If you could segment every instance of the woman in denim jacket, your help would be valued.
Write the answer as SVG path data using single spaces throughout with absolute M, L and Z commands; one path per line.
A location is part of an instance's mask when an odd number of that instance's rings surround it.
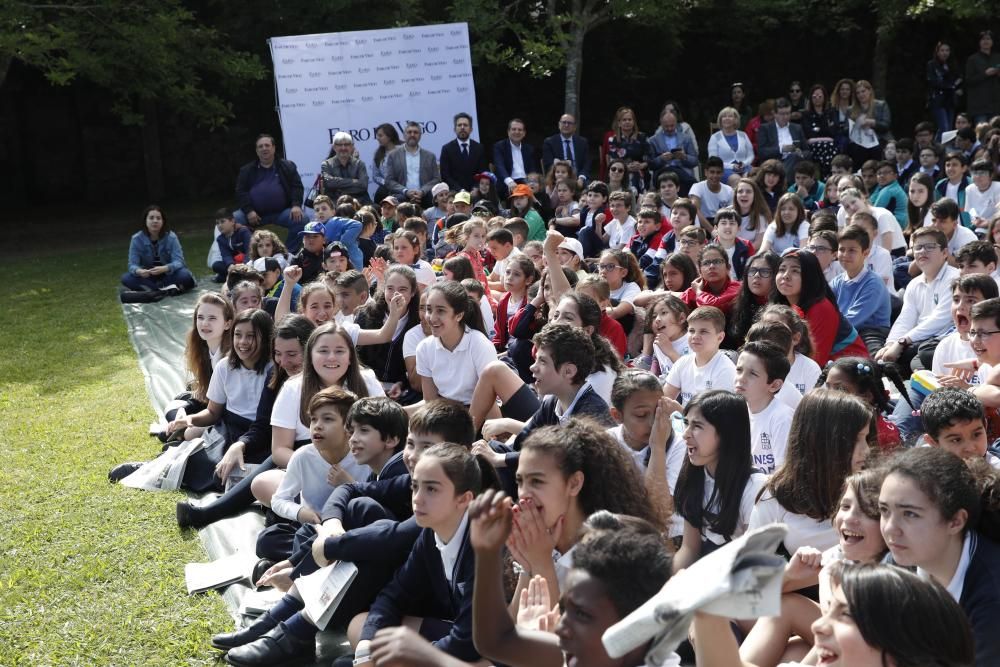
M 132 236 L 129 250 L 128 271 L 122 276 L 121 281 L 126 288 L 136 291 L 144 290 L 151 291 L 174 285 L 180 293 L 195 287 L 195 280 L 186 267 L 183 252 L 176 234 L 169 230 L 164 214 L 159 206 L 151 205 L 146 208 L 143 215 L 144 227 Z

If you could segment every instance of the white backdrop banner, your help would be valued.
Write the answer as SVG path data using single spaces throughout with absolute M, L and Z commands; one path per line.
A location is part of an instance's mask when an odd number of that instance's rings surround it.
M 427 26 L 271 38 L 269 42 L 274 68 L 279 114 L 286 158 L 295 161 L 307 192 L 329 152 L 335 132 L 350 132 L 371 179 L 373 154 L 377 148 L 376 127 L 385 122 L 393 125 L 402 139 L 407 121 L 419 122 L 423 131 L 421 146 L 439 156 L 442 145 L 454 139 L 453 115 L 463 111 L 473 116 L 473 138 L 478 139 L 476 104 L 467 23 L 457 23 Z M 370 183 L 369 193 L 375 193 L 375 183 Z

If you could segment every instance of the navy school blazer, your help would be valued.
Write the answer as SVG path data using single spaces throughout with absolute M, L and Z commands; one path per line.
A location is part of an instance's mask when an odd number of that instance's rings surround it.
M 426 528 L 422 530 L 405 563 L 396 573 L 392 581 L 382 590 L 370 609 L 361 636 L 361 640 L 370 640 L 380 628 L 398 626 L 405 615 L 443 619 L 453 621 L 449 634 L 433 643 L 439 649 L 461 660 L 472 662 L 481 659 L 472 641 L 472 600 L 474 584 L 474 552 L 469 543 L 469 527 L 465 531 L 453 574 L 453 581 L 449 583 L 444 574 L 441 556 L 436 544 L 433 530 Z

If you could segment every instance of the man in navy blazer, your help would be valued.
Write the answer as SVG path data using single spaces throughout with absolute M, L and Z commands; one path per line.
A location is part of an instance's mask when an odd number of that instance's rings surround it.
M 485 150 L 480 143 L 475 141 L 470 138 L 472 130 L 472 117 L 463 111 L 454 116 L 454 130 L 457 138 L 447 143 L 442 146 L 439 163 L 440 167 L 441 178 L 449 187 L 450 191 L 471 191 L 475 185 L 473 178 L 475 174 L 488 170 L 488 161 Z
M 786 98 L 779 98 L 776 103 L 776 108 L 774 121 L 761 125 L 758 132 L 758 154 L 760 162 L 770 159 L 779 159 L 783 164 L 787 174 L 792 174 L 798 162 L 809 157 L 811 153 L 807 148 L 802 129 L 799 124 L 790 122 L 791 114 L 791 102 Z
M 543 171 L 547 174 L 555 160 L 564 160 L 572 162 L 582 188 L 589 179 L 590 166 L 589 146 L 587 140 L 575 134 L 576 130 L 576 120 L 571 114 L 564 114 L 559 121 L 559 132 L 546 138 L 543 143 L 542 160 Z
M 497 185 L 499 194 L 505 199 L 516 184 L 525 183 L 527 174 L 539 171 L 539 164 L 535 150 L 531 145 L 523 141 L 526 133 L 525 124 L 521 119 L 515 118 L 508 123 L 508 138 L 495 143 L 493 149 L 493 160 L 498 181 Z

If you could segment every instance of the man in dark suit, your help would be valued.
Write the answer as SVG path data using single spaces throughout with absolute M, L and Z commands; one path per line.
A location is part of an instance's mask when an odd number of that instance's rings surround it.
M 523 141 L 526 133 L 525 124 L 521 119 L 515 118 L 508 123 L 508 138 L 495 143 L 493 149 L 493 160 L 498 181 L 497 186 L 502 199 L 507 198 L 514 186 L 519 183 L 525 183 L 527 174 L 539 171 L 539 164 L 534 148 L 529 144 Z
M 419 146 L 422 131 L 420 125 L 414 122 L 408 122 L 405 128 L 405 144 L 394 149 L 386 158 L 385 168 L 386 176 L 385 185 L 394 195 L 425 207 L 432 206 L 431 191 L 434 185 L 441 182 L 440 173 L 436 156 L 431 152 Z
M 559 133 L 553 135 L 546 138 L 543 143 L 542 167 L 546 174 L 556 159 L 572 162 L 582 188 L 589 179 L 590 167 L 590 161 L 589 148 L 587 140 L 575 134 L 576 130 L 576 120 L 572 115 L 564 114 L 559 121 Z
M 770 159 L 779 159 L 783 164 L 787 174 L 793 174 L 795 167 L 799 161 L 808 158 L 811 152 L 807 150 L 802 129 L 799 124 L 790 122 L 791 114 L 791 102 L 786 98 L 779 98 L 776 103 L 776 108 L 774 120 L 761 126 L 758 132 L 758 153 L 760 162 Z
M 439 163 L 442 181 L 448 184 L 450 191 L 471 191 L 475 185 L 472 175 L 488 170 L 488 162 L 486 154 L 481 144 L 471 139 L 472 123 L 472 117 L 464 111 L 455 115 L 454 120 L 454 128 L 456 139 L 447 143 L 442 146 Z

